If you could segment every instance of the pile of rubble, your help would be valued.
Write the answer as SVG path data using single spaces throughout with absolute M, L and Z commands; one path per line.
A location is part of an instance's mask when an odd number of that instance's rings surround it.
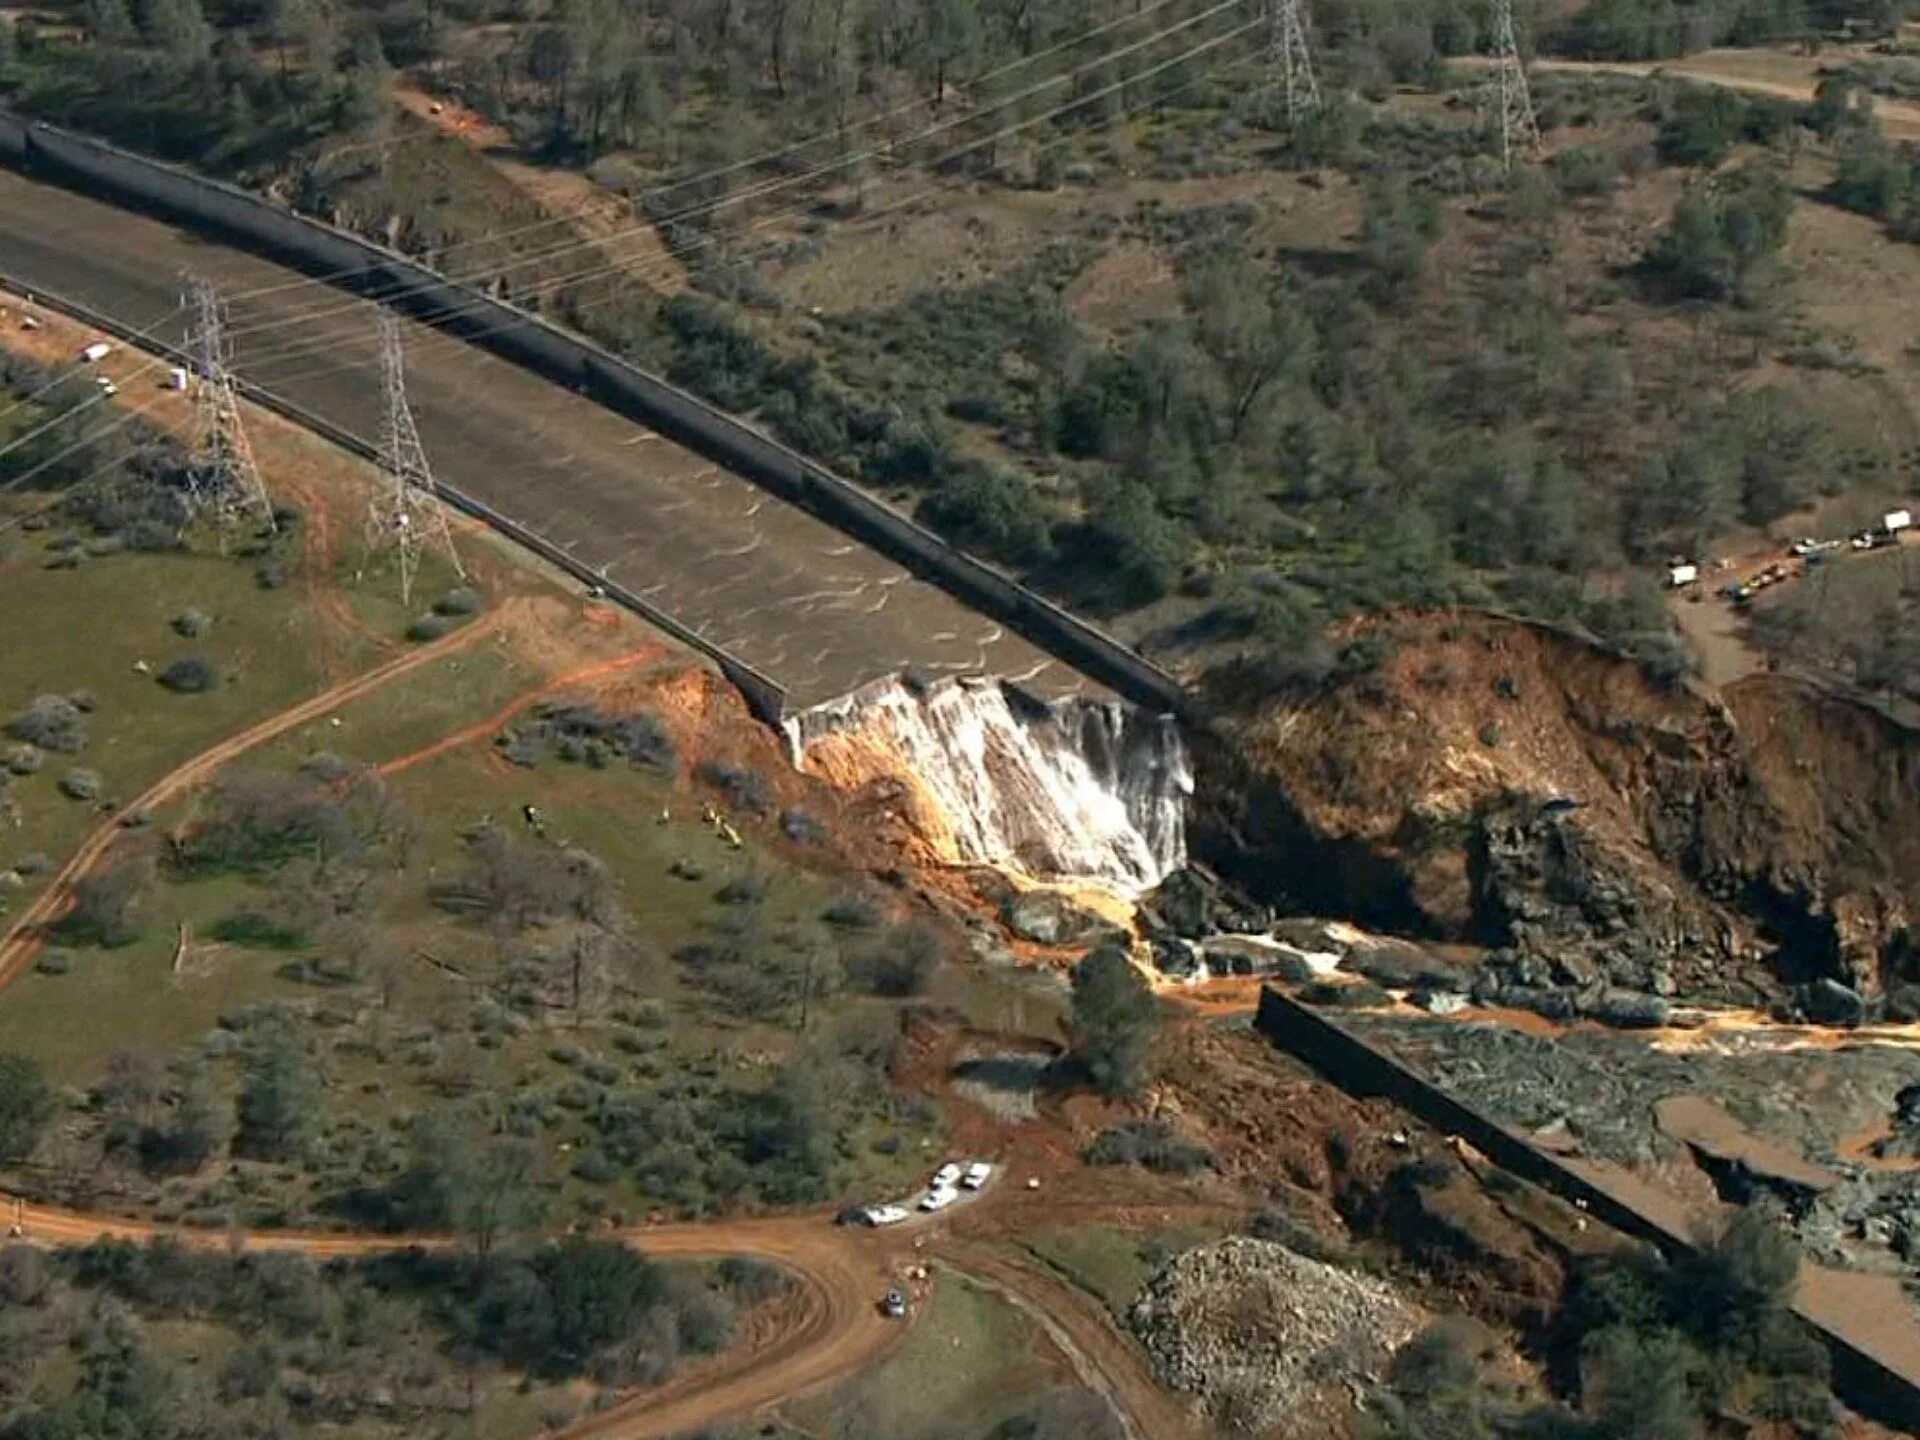
M 1131 1321 L 1164 1384 L 1196 1397 L 1216 1425 L 1264 1434 L 1290 1417 L 1318 1413 L 1326 1396 L 1378 1375 L 1388 1357 L 1423 1323 L 1421 1312 L 1386 1282 L 1307 1258 L 1276 1242 L 1241 1237 L 1193 1248 L 1172 1259 L 1148 1281 L 1131 1310 Z

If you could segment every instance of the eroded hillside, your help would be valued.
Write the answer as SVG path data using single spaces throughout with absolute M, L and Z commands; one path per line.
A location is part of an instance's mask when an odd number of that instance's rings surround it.
M 1401 643 L 1375 673 L 1340 684 L 1299 706 L 1269 699 L 1238 703 L 1200 754 L 1200 847 L 1224 872 L 1260 896 L 1313 912 L 1341 911 L 1378 925 L 1494 947 L 1496 972 L 1523 987 L 1612 985 L 1635 990 L 1749 1000 L 1822 975 L 1893 998 L 1915 974 L 1907 917 L 1920 891 L 1920 837 L 1911 821 L 1920 792 L 1920 738 L 1869 706 L 1778 675 L 1752 676 L 1716 697 L 1696 688 L 1661 689 L 1630 662 L 1548 629 L 1484 616 L 1448 615 L 1380 622 Z

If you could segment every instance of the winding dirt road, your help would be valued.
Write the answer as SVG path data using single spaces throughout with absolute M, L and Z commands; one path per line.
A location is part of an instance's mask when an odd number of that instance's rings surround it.
M 128 817 L 157 807 L 195 789 L 231 760 L 293 729 L 371 693 L 395 678 L 475 643 L 501 627 L 506 605 L 436 641 L 411 649 L 373 669 L 323 691 L 221 741 L 161 778 L 98 826 L 69 859 L 46 888 L 0 938 L 0 987 L 10 982 L 31 962 L 44 940 L 45 927 L 65 913 L 73 901 L 74 885 L 97 865 L 120 834 Z
M 654 1440 L 712 1422 L 737 1417 L 843 1377 L 875 1357 L 907 1329 L 881 1317 L 875 1301 L 889 1282 L 891 1250 L 873 1233 L 835 1228 L 824 1213 L 797 1216 L 638 1227 L 617 1234 L 653 1258 L 707 1259 L 748 1255 L 779 1265 L 793 1280 L 793 1288 L 743 1343 L 577 1423 L 562 1433 L 566 1440 Z M 321 1260 L 357 1257 L 414 1248 L 439 1249 L 452 1243 L 447 1237 L 288 1230 L 241 1232 L 184 1228 L 11 1200 L 4 1201 L 9 1220 L 29 1242 L 76 1247 L 109 1238 L 142 1241 L 166 1236 L 197 1248 L 296 1251 Z

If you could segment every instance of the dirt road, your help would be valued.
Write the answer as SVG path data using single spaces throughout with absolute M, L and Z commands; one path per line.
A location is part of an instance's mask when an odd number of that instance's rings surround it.
M 619 1237 L 655 1258 L 756 1257 L 780 1265 L 795 1281 L 794 1289 L 742 1344 L 588 1418 L 563 1433 L 570 1440 L 652 1440 L 743 1415 L 837 1379 L 871 1360 L 906 1331 L 906 1325 L 882 1319 L 875 1302 L 888 1283 L 890 1250 L 880 1236 L 833 1227 L 828 1216 L 818 1213 L 775 1218 L 641 1227 L 619 1232 Z M 146 1240 L 166 1235 L 200 1248 L 297 1251 L 321 1259 L 336 1259 L 410 1248 L 441 1248 L 452 1242 L 442 1236 L 400 1236 L 291 1230 L 242 1232 L 181 1228 L 7 1200 L 0 1207 L 28 1241 L 72 1247 L 107 1238 Z
M 0 938 L 0 987 L 17 977 L 42 946 L 45 926 L 60 917 L 72 903 L 74 886 L 99 863 L 123 830 L 126 817 L 160 806 L 198 787 L 229 761 L 297 727 L 371 693 L 393 679 L 475 643 L 498 628 L 505 616 L 505 606 L 436 641 L 408 650 L 374 669 L 330 688 L 249 727 L 202 752 L 143 791 L 93 831 L 45 889 Z
M 1686 79 L 1749 93 L 1809 103 L 1828 70 L 1838 68 L 1850 51 L 1831 51 L 1819 57 L 1782 50 L 1758 49 L 1717 49 L 1672 59 L 1638 62 L 1573 61 L 1536 58 L 1530 64 L 1535 73 L 1609 73 L 1652 78 L 1665 77 Z M 1920 139 L 1920 104 L 1874 95 L 1873 111 L 1889 138 Z

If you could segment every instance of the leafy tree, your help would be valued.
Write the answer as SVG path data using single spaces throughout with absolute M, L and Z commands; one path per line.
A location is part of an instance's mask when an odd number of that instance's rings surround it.
M 948 75 L 954 70 L 967 68 L 981 41 L 976 0 L 928 0 L 926 7 L 926 31 L 925 56 L 932 69 L 934 103 L 941 103 L 945 96 Z
M 1697 1359 L 1682 1337 L 1671 1331 L 1656 1331 L 1644 1334 L 1622 1329 L 1605 1330 L 1593 1343 L 1586 1360 L 1588 1404 L 1609 1440 L 1694 1440 L 1699 1415 L 1689 1386 L 1689 1373 Z
M 1411 187 L 1403 176 L 1396 173 L 1371 185 L 1367 193 L 1359 240 L 1360 256 L 1371 272 L 1370 296 L 1378 303 L 1389 308 L 1405 308 L 1416 302 L 1428 250 L 1439 229 L 1439 210 L 1430 196 Z
M 1711 85 L 1686 85 L 1673 95 L 1655 138 L 1658 155 L 1669 164 L 1703 167 L 1718 166 L 1741 134 L 1747 113 L 1743 97 L 1723 87 Z
M 1071 1054 L 1097 1088 L 1111 1094 L 1124 1095 L 1136 1093 L 1148 1077 L 1152 1047 L 1162 1019 L 1157 1001 L 1123 949 L 1103 945 L 1081 960 L 1072 973 L 1072 1007 L 1069 1023 Z
M 55 1093 L 33 1060 L 17 1054 L 0 1054 L 0 1162 L 12 1163 L 24 1159 L 32 1152 L 57 1109 Z
M 1836 74 L 1823 77 L 1816 87 L 1814 100 L 1805 113 L 1805 122 L 1816 134 L 1829 139 L 1850 128 L 1872 125 L 1872 96 L 1858 77 L 1846 74 Z
M 548 1293 L 553 1358 L 565 1369 L 579 1369 L 592 1354 L 632 1334 L 640 1318 L 661 1299 L 664 1288 L 659 1269 L 625 1243 L 571 1236 L 537 1254 L 533 1265 Z
M 88 35 L 102 44 L 123 45 L 132 41 L 136 33 L 132 18 L 125 0 L 87 0 L 82 12 Z
M 536 1224 L 546 1210 L 545 1173 L 538 1147 L 528 1139 L 494 1132 L 471 1114 L 438 1110 L 416 1115 L 407 1128 L 407 1163 L 392 1183 L 390 1196 L 397 1221 L 409 1227 L 452 1230 L 466 1238 L 478 1256 L 487 1257 L 502 1234 Z
M 1022 565 L 1045 560 L 1052 546 L 1047 512 L 1026 477 L 1000 466 L 968 465 L 956 469 L 920 507 L 920 518 L 955 542 L 990 556 Z
M 1227 391 L 1227 430 L 1230 438 L 1239 441 L 1260 398 L 1271 388 L 1288 388 L 1302 378 L 1311 364 L 1314 336 L 1310 325 L 1285 295 L 1274 297 L 1243 247 L 1219 251 L 1188 280 L 1187 297 L 1199 345 L 1220 367 Z
M 1783 244 L 1794 203 L 1793 193 L 1776 169 L 1754 165 L 1725 178 L 1691 186 L 1677 204 L 1666 230 L 1659 236 L 1646 257 L 1646 268 L 1675 294 L 1684 298 L 1750 300 L 1767 263 L 1773 260 Z
M 206 61 L 212 50 L 213 32 L 202 10 L 200 0 L 145 0 L 140 17 L 142 32 L 149 41 L 160 48 L 169 64 L 180 71 Z
M 82 877 L 73 887 L 73 906 L 55 927 L 57 935 L 72 943 L 118 948 L 136 940 L 143 931 L 138 919 L 140 903 L 150 888 L 154 875 L 153 861 L 145 855 L 125 859 L 108 870 Z
M 261 1159 L 286 1160 L 306 1152 L 317 1127 L 319 1088 L 296 1025 L 286 1017 L 275 1014 L 258 1021 L 248 1033 L 238 1105 L 237 1151 Z
M 1772 1317 L 1782 1312 L 1789 1303 L 1797 1283 L 1800 1255 L 1793 1239 L 1762 1211 L 1743 1207 L 1710 1244 L 1696 1250 L 1675 1268 L 1674 1293 L 1679 1300 L 1678 1317 L 1690 1332 L 1713 1345 L 1751 1350 Z
M 1915 187 L 1915 174 L 1912 160 L 1889 145 L 1876 127 L 1869 124 L 1854 128 L 1841 143 L 1837 174 L 1829 192 L 1837 203 L 1864 214 L 1890 220 L 1905 213 L 1911 202 Z

